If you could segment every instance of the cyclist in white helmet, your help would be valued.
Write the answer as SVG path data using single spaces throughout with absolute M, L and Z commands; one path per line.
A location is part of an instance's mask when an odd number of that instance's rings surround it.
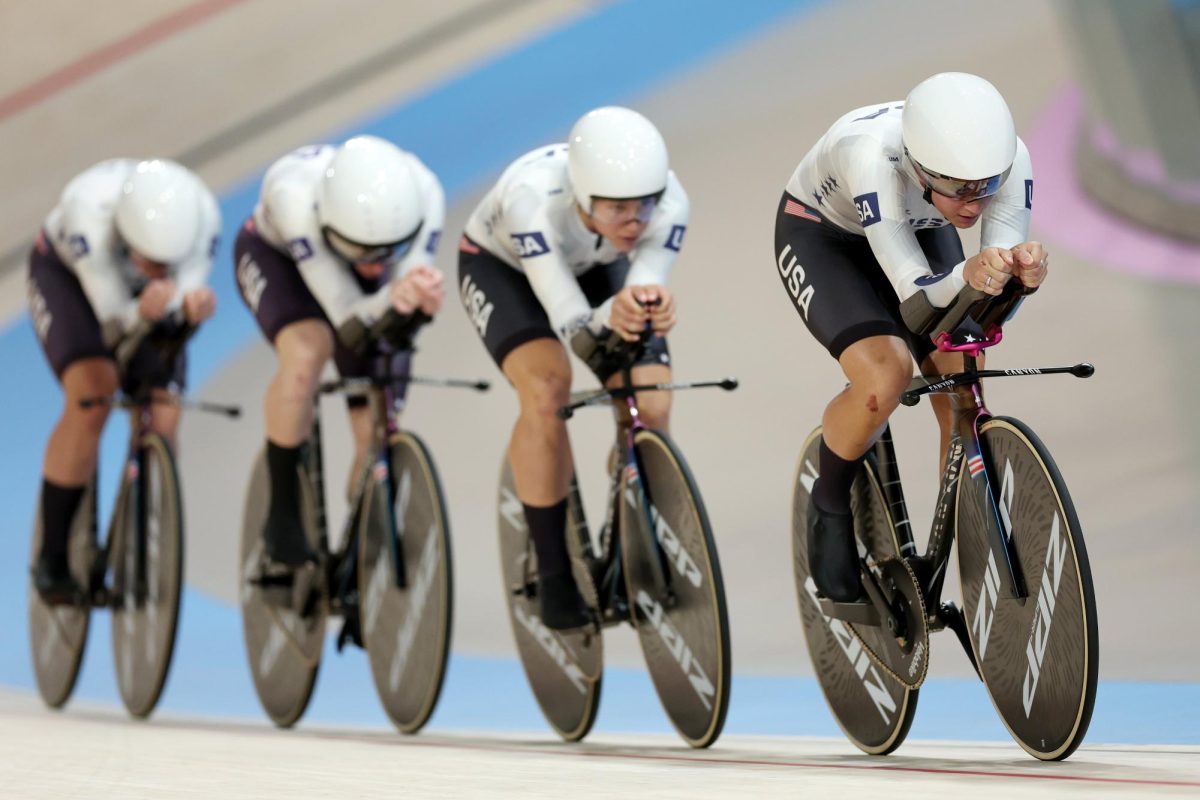
M 549 628 L 564 629 L 586 624 L 588 613 L 571 573 L 565 542 L 566 505 L 572 462 L 565 423 L 554 412 L 568 400 L 572 371 L 564 340 L 605 384 L 620 380 L 605 357 L 612 336 L 635 342 L 648 324 L 656 334 L 633 372 L 635 383 L 664 382 L 670 380 L 670 361 L 665 336 L 675 324 L 675 302 L 665 283 L 682 244 L 688 217 L 689 199 L 668 165 L 667 147 L 655 126 L 634 110 L 606 106 L 585 114 L 572 128 L 567 143 L 543 146 L 513 161 L 471 215 L 459 245 L 459 276 L 462 301 L 488 352 L 518 392 L 520 410 L 507 452 L 538 559 L 541 618 Z M 667 430 L 670 405 L 669 393 L 651 393 L 638 398 L 642 421 L 652 427 Z
M 113 353 L 140 320 L 156 324 L 155 332 L 132 354 L 125 379 L 151 384 L 157 393 L 177 392 L 185 383 L 186 359 L 182 351 L 172 363 L 165 363 L 156 337 L 180 333 L 181 323 L 198 325 L 214 314 L 215 298 L 207 284 L 221 223 L 215 197 L 196 175 L 173 161 L 114 159 L 96 164 L 71 180 L 45 221 L 30 256 L 28 291 L 32 321 L 45 354 L 65 393 L 65 406 L 46 447 L 41 494 L 42 547 L 34 567 L 34 586 L 49 603 L 70 602 L 79 592 L 67 568 L 67 540 L 73 519 L 95 470 L 100 437 L 108 415 L 108 406 L 79 407 L 81 398 L 112 395 L 120 381 Z M 164 403 L 153 404 L 151 426 L 174 444 L 178 420 L 178 407 Z
M 444 222 L 444 195 L 439 180 L 418 158 L 387 141 L 373 136 L 357 136 L 340 145 L 308 145 L 283 156 L 268 169 L 253 216 L 245 223 L 235 243 L 235 270 L 240 293 L 267 340 L 273 344 L 280 363 L 264 397 L 271 498 L 265 534 L 267 560 L 290 569 L 315 557 L 305 539 L 299 518 L 298 451 L 311 432 L 313 400 L 322 370 L 332 356 L 342 376 L 366 376 L 370 363 L 364 352 L 372 327 L 391 341 L 405 370 L 413 331 L 439 311 L 443 300 L 442 275 L 432 264 Z M 350 400 L 350 419 L 359 462 L 369 441 L 371 421 L 364 397 Z
M 899 314 L 900 302 L 921 291 L 935 307 L 945 307 L 966 285 L 996 296 L 1010 279 L 1036 288 L 1046 277 L 1048 257 L 1044 245 L 1027 239 L 1033 195 L 1033 177 L 1028 150 L 1017 136 L 1010 111 L 1000 93 L 983 78 L 963 73 L 940 73 L 920 83 L 904 101 L 885 102 L 851 111 L 836 122 L 806 155 L 790 178 L 776 214 L 776 264 L 785 289 L 809 330 L 841 366 L 849 383 L 824 410 L 818 481 L 813 486 L 808 531 L 809 563 L 818 591 L 836 601 L 853 602 L 862 594 L 850 509 L 850 489 L 860 461 L 883 428 L 912 377 L 914 357 L 925 375 L 962 370 L 962 356 L 935 351 L 930 341 L 910 335 Z M 931 395 L 945 453 L 950 434 L 951 408 L 945 395 Z M 966 259 L 957 231 L 982 223 L 980 252 Z

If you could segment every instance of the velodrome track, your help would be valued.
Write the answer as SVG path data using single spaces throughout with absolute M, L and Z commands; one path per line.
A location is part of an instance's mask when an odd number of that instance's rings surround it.
M 560 140 L 578 113 L 607 101 L 634 104 L 659 124 L 694 207 L 687 243 L 672 280 L 682 311 L 672 347 L 681 378 L 738 374 L 744 386 L 733 396 L 680 395 L 672 424 L 705 493 L 720 547 L 730 604 L 736 675 L 728 734 L 710 754 L 687 753 L 666 732 L 629 631 L 609 637 L 610 672 L 594 747 L 557 746 L 541 723 L 516 664 L 499 596 L 492 497 L 516 403 L 504 387 L 482 397 L 414 390 L 405 422 L 431 443 L 452 509 L 456 576 L 455 653 L 443 700 L 427 734 L 407 740 L 386 732 L 361 656 L 328 657 L 306 725 L 287 735 L 262 724 L 245 669 L 236 609 L 235 547 L 245 475 L 261 439 L 260 397 L 273 363 L 236 295 L 227 257 L 213 271 L 222 310 L 193 348 L 193 393 L 245 404 L 248 418 L 236 423 L 190 417 L 182 434 L 189 542 L 189 583 L 176 662 L 159 715 L 148 725 L 128 724 L 116 711 L 105 625 L 96 628 L 75 707 L 60 716 L 33 703 L 24 627 L 24 568 L 40 454 L 60 400 L 19 307 L 20 267 L 3 273 L 6 457 L 0 465 L 5 507 L 0 625 L 3 629 L 0 782 L 21 797 L 80 790 L 92 780 L 125 796 L 260 795 L 306 777 L 309 792 L 383 793 L 407 782 L 418 795 L 560 792 L 564 773 L 599 793 L 634 787 L 670 796 L 789 793 L 848 780 L 856 788 L 906 787 L 966 793 L 1195 793 L 1200 775 L 1196 638 L 1181 625 L 1179 599 L 1200 566 L 1192 508 L 1200 473 L 1200 430 L 1190 413 L 1200 381 L 1191 329 L 1200 301 L 1195 284 L 1150 282 L 1137 259 L 1108 263 L 1103 243 L 1124 235 L 1156 258 L 1164 245 L 1091 213 L 1070 179 L 1070 144 L 1077 113 L 1067 43 L 1051 4 L 908 4 L 902 16 L 889 3 L 691 3 L 443 2 L 436 9 L 365 0 L 296 10 L 280 0 L 151 3 L 121 0 L 122 15 L 72 11 L 79 19 L 51 38 L 66 2 L 21 9 L 0 92 L 1 168 L 0 252 L 19 251 L 67 178 L 90 163 L 113 154 L 159 153 L 189 159 L 221 195 L 228 241 L 253 203 L 257 175 L 274 156 L 298 144 L 369 129 L 414 150 L 442 176 L 452 205 L 439 264 L 453 280 L 455 233 L 483 189 L 510 159 L 540 143 Z M 781 187 L 805 148 L 848 107 L 899 97 L 929 72 L 976 68 L 1006 93 L 1039 175 L 1033 228 L 1054 253 L 1052 282 L 1024 308 L 992 360 L 1011 367 L 1094 361 L 1097 377 L 1016 379 L 989 388 L 990 406 L 1026 419 L 1052 447 L 1081 511 L 1100 600 L 1102 688 L 1088 745 L 1065 766 L 1037 766 L 1008 740 L 955 643 L 939 637 L 912 739 L 988 742 L 908 745 L 887 760 L 859 758 L 844 740 L 764 740 L 754 735 L 838 737 L 812 680 L 797 620 L 789 563 L 788 500 L 796 451 L 840 378 L 782 296 L 769 256 L 774 209 Z M 420 370 L 432 374 L 497 377 L 454 298 L 421 340 Z M 935 459 L 928 411 L 900 411 L 894 424 L 914 518 L 929 519 Z M 584 481 L 597 481 L 609 420 L 598 411 L 573 424 Z M 348 459 L 333 404 L 328 405 L 332 475 Z M 48 741 L 67 741 L 78 767 L 50 767 Z M 106 444 L 108 478 L 123 432 L 114 423 Z M 1200 275 L 1200 256 L 1194 248 L 1173 256 Z M 7 100 L 30 86 L 39 101 L 22 107 Z M 997 45 L 980 65 L 980 32 Z

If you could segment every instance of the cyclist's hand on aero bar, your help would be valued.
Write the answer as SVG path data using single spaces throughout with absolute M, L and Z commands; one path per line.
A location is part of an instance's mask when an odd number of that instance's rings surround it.
M 444 283 L 442 273 L 435 268 L 423 265 L 418 265 L 410 270 L 403 276 L 392 281 L 389 290 L 389 296 L 393 309 L 402 314 L 410 314 L 418 310 L 431 317 L 438 313 L 444 300 Z
M 1012 250 L 990 247 L 967 260 L 964 269 L 964 278 L 968 286 L 994 296 L 999 295 L 1014 271 L 1014 256 Z
M 627 286 L 620 290 L 614 297 L 607 326 L 627 342 L 636 342 L 641 338 L 648 322 L 656 333 L 665 334 L 675 323 L 673 299 L 665 287 L 654 285 L 646 286 Z
M 168 279 L 150 280 L 143 289 L 138 299 L 138 313 L 143 319 L 153 322 L 157 322 L 165 316 L 167 307 L 175 294 L 175 283 Z
M 185 319 L 189 325 L 196 326 L 212 317 L 215 311 L 216 302 L 214 293 L 209 287 L 201 287 L 185 293 L 182 306 Z
M 1030 241 L 1014 246 L 1012 252 L 1018 280 L 1029 290 L 1036 289 L 1045 279 L 1048 269 L 1048 254 L 1041 242 Z

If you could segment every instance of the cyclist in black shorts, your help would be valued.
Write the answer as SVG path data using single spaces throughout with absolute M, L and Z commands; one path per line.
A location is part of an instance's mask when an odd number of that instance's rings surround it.
M 922 290 L 934 306 L 945 307 L 968 285 L 995 296 L 1013 276 L 1029 288 L 1045 280 L 1048 256 L 1042 243 L 1027 240 L 1034 187 L 1029 152 L 1016 134 L 1010 111 L 1000 93 L 984 79 L 964 73 L 940 73 L 919 84 L 904 101 L 892 101 L 857 109 L 840 118 L 805 156 L 788 183 L 777 212 L 775 242 L 776 262 L 782 282 L 808 329 L 840 364 L 850 384 L 829 403 L 824 413 L 818 480 L 813 487 L 808 532 L 809 565 L 818 590 L 834 601 L 853 602 L 862 593 L 850 507 L 850 490 L 860 461 L 880 433 L 912 377 L 914 356 L 926 375 L 962 369 L 961 355 L 936 352 L 931 343 L 911 337 L 899 314 L 900 302 Z M 950 435 L 950 405 L 946 395 L 931 395 L 945 453 Z M 966 259 L 956 229 L 968 229 L 982 220 L 981 252 Z
M 568 400 L 572 369 L 561 336 L 605 383 L 619 379 L 614 365 L 606 363 L 604 343 L 614 335 L 634 342 L 649 322 L 657 334 L 632 373 L 637 384 L 669 381 L 670 361 L 664 336 L 675 324 L 674 300 L 664 284 L 682 244 L 689 208 L 687 195 L 669 168 L 665 143 L 656 128 L 640 114 L 625 108 L 607 107 L 590 111 L 574 125 L 567 144 L 546 145 L 514 161 L 472 214 L 459 245 L 459 278 L 463 304 L 490 354 L 517 391 L 521 408 L 507 452 L 538 560 L 541 620 L 552 629 L 570 629 L 588 623 L 588 613 L 571 573 L 565 539 L 567 500 L 573 465 L 565 423 L 554 414 Z M 640 398 L 640 415 L 648 426 L 666 431 L 670 406 L 669 393 L 655 391 Z
M 73 520 L 96 470 L 100 439 L 110 408 L 105 404 L 81 407 L 80 399 L 112 395 L 123 377 L 128 384 L 152 384 L 156 400 L 166 400 L 183 388 L 186 374 L 186 352 L 168 364 L 153 339 L 179 333 L 183 323 L 196 327 L 215 312 L 215 296 L 207 284 L 221 224 L 220 213 L 213 194 L 193 172 L 170 160 L 109 159 L 86 169 L 66 185 L 58 203 L 46 218 L 30 256 L 28 289 L 31 317 L 43 351 L 64 391 L 65 405 L 46 446 L 40 504 L 43 539 L 33 576 L 34 586 L 46 603 L 70 603 L 80 592 L 68 566 L 68 540 Z M 180 414 L 177 404 L 156 401 L 151 407 L 150 427 L 174 445 Z M 143 340 L 119 376 L 115 353 L 137 328 L 153 323 L 153 335 Z

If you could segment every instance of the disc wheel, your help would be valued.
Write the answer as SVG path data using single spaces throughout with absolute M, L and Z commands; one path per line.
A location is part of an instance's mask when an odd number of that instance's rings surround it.
M 158 434 L 148 433 L 141 441 L 138 458 L 124 476 L 109 536 L 112 547 L 114 605 L 112 627 L 112 642 L 116 677 L 124 705 L 132 716 L 144 718 L 152 712 L 162 693 L 172 660 L 181 600 L 184 550 L 182 502 L 175 462 L 168 442 Z
M 720 736 L 728 708 L 731 672 L 729 626 L 721 571 L 711 528 L 698 488 L 683 457 L 670 439 L 657 431 L 642 428 L 633 435 L 638 471 L 626 471 L 621 512 L 621 544 L 630 602 L 643 653 L 659 699 L 677 732 L 691 747 L 708 747 Z
M 818 476 L 820 428 L 815 429 L 805 441 L 798 464 L 792 499 L 794 572 L 802 625 L 814 671 L 830 710 L 848 739 L 866 754 L 881 755 L 893 752 L 906 738 L 915 712 L 919 690 L 906 688 L 873 661 L 847 623 L 822 614 L 817 593 L 807 562 L 807 522 L 812 487 Z M 869 457 L 853 485 L 851 503 L 858 542 L 877 560 L 899 556 L 907 539 L 902 539 L 890 515 L 875 470 Z M 882 629 L 863 629 L 862 636 L 882 651 L 886 646 Z
M 544 716 L 559 736 L 568 741 L 579 741 L 591 730 L 598 709 L 603 669 L 603 642 L 600 632 L 591 630 L 553 631 L 543 624 L 536 595 L 536 559 L 520 501 L 517 496 L 510 466 L 506 458 L 501 471 L 498 504 L 498 520 L 503 587 L 519 655 L 530 686 Z M 574 576 L 585 600 L 595 609 L 597 597 L 585 554 L 591 551 L 578 493 L 573 487 L 568 505 L 567 541 Z
M 321 659 L 326 619 L 326 603 L 318 601 L 306 616 L 299 613 L 292 600 L 293 593 L 287 588 L 261 586 L 264 556 L 263 531 L 269 508 L 270 492 L 265 452 L 257 460 L 253 469 L 244 512 L 240 551 L 241 605 L 244 638 L 251 674 L 258 697 L 269 718 L 279 727 L 290 727 L 301 717 L 310 699 Z M 311 548 L 320 552 L 320 538 L 314 488 L 302 466 L 298 474 L 301 502 L 301 516 Z
M 960 482 L 956 507 L 957 542 L 966 622 L 981 675 L 996 709 L 1015 740 L 1030 754 L 1042 760 L 1066 759 L 1083 740 L 1091 718 L 1097 686 L 1098 648 L 1096 608 L 1089 563 L 1079 522 L 1064 481 L 1044 445 L 1027 426 L 1014 419 L 999 417 L 985 421 L 979 431 L 983 449 L 983 468 L 972 477 L 968 468 Z M 984 503 L 978 494 L 985 473 L 994 489 L 999 517 L 1011 540 L 1028 594 L 1024 602 L 999 596 L 999 566 L 988 543 Z
M 38 691 L 46 705 L 53 708 L 60 708 L 66 704 L 75 686 L 85 650 L 90 618 L 90 604 L 68 605 L 50 605 L 45 603 L 30 581 L 27 595 L 30 648 Z M 86 489 L 72 524 L 68 542 L 68 558 L 71 571 L 80 587 L 88 587 L 91 580 L 91 567 L 99 555 L 96 542 L 96 483 L 94 479 Z M 39 496 L 30 563 L 32 568 L 40 552 L 43 533 L 40 513 L 41 501 Z
M 400 731 L 413 734 L 427 722 L 435 707 L 443 683 L 449 650 L 452 612 L 452 577 L 449 527 L 440 483 L 429 450 L 416 435 L 404 431 L 393 438 L 389 450 L 391 472 L 396 485 L 390 515 L 387 507 L 389 491 L 384 470 L 376 470 L 367 488 L 359 537 L 360 547 L 359 591 L 362 632 L 376 689 L 386 713 Z M 404 571 L 404 587 L 398 585 L 397 561 Z M 402 559 L 396 559 L 396 548 L 400 548 Z

